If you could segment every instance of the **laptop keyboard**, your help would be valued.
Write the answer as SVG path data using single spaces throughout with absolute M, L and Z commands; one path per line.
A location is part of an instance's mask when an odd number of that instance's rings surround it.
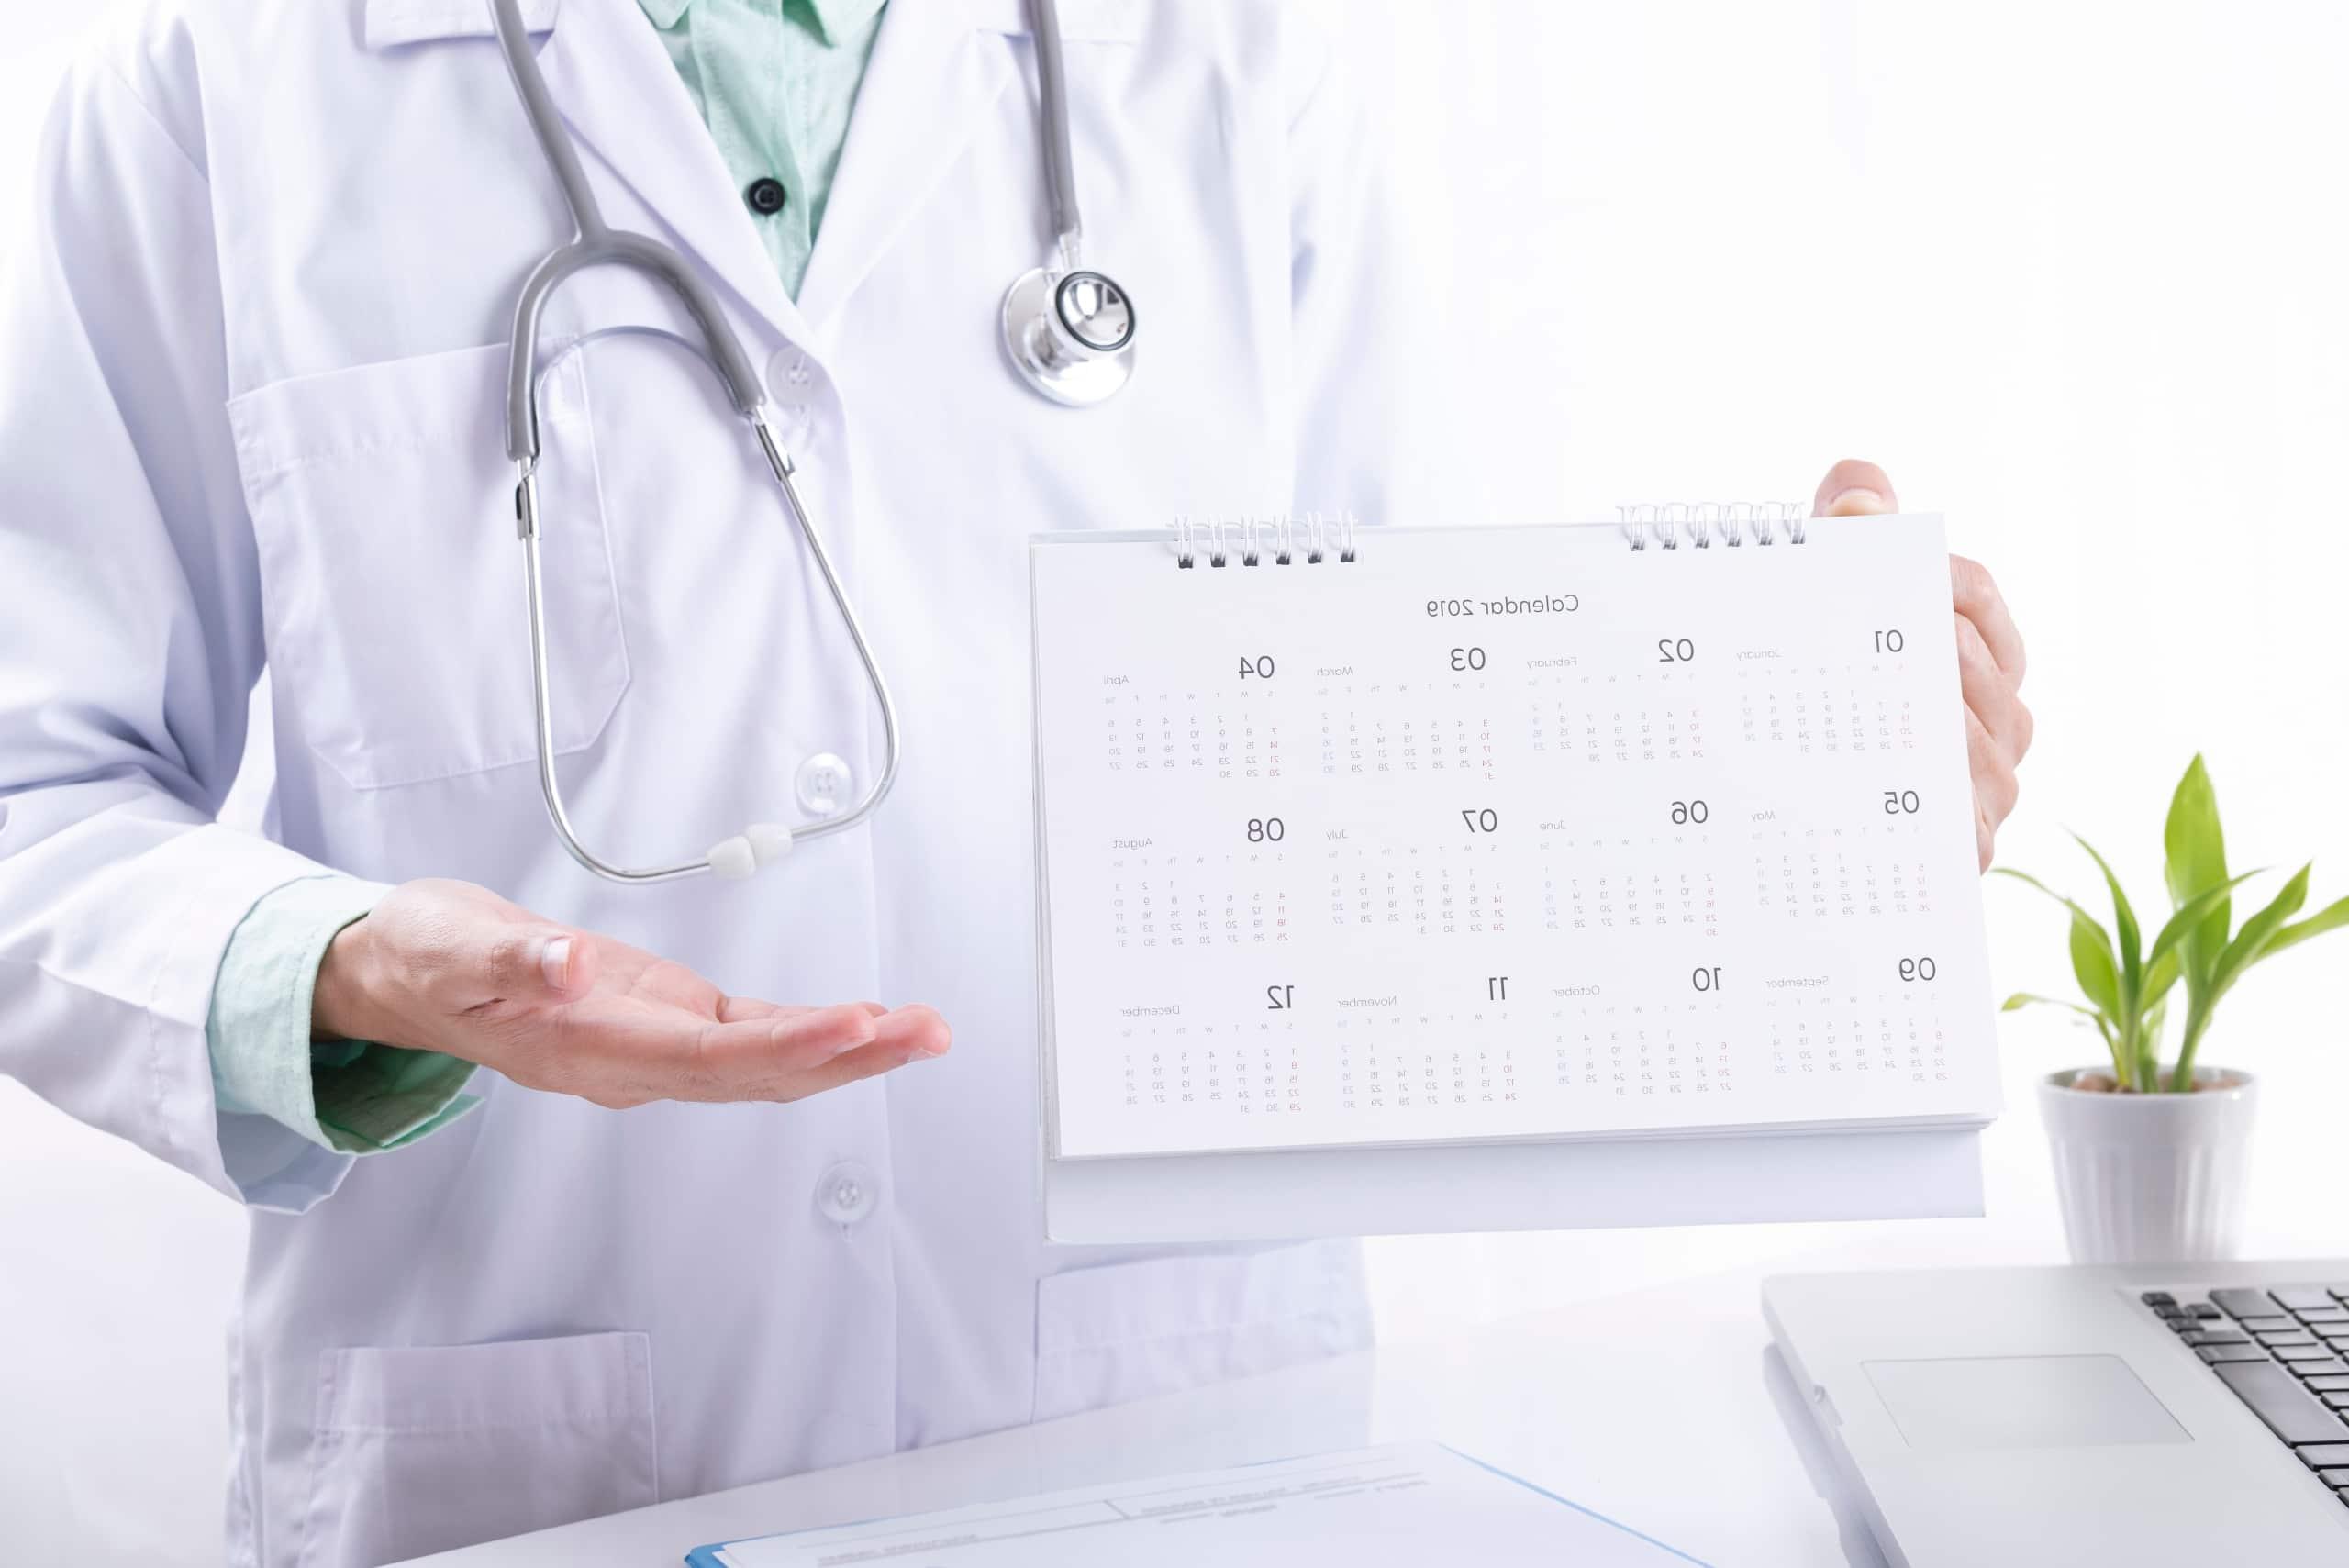
M 2139 1298 L 2322 1480 L 2349 1505 L 2349 1284 L 2210 1289 L 2203 1296 L 2158 1290 L 2143 1292 Z

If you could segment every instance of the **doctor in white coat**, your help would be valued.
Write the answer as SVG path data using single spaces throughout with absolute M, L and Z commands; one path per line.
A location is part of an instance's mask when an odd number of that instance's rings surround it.
M 804 286 L 787 297 L 713 143 L 635 0 L 526 5 L 553 95 L 610 221 L 673 242 L 708 283 L 763 373 L 806 491 L 893 681 L 910 743 L 896 790 L 869 826 L 808 844 L 757 880 L 616 887 L 572 862 L 543 819 L 500 399 L 509 317 L 522 273 L 569 229 L 475 0 L 166 0 L 74 70 L 51 120 L 37 184 L 42 221 L 0 326 L 0 1071 L 250 1207 L 251 1258 L 231 1362 L 230 1561 L 255 1568 L 345 1568 L 867 1456 L 1358 1347 L 1367 1333 L 1355 1251 L 1342 1243 L 1153 1255 L 1047 1248 L 1039 1239 L 1025 537 L 1033 529 L 1314 504 L 1380 517 L 1379 478 L 1396 452 L 1379 328 L 1393 317 L 1347 96 L 1321 41 L 1270 0 L 1062 0 L 1074 127 L 1095 256 L 1134 292 L 1148 339 L 1130 385 L 1099 408 L 1063 410 L 1011 376 L 996 330 L 1001 290 L 1048 242 L 1033 51 L 1015 0 L 897 0 L 885 14 Z M 814 758 L 841 758 L 852 792 L 882 754 L 863 673 L 741 429 L 706 374 L 640 340 L 590 343 L 548 378 L 542 473 L 557 752 L 581 832 L 619 856 L 653 861 L 783 814 Z M 316 979 L 318 1033 L 442 1051 L 475 1062 L 480 1108 L 411 1146 L 355 1162 L 216 1099 L 205 1029 L 223 949 L 263 895 L 328 870 L 397 886 L 332 947 Z M 1986 849 L 2028 733 L 2014 633 L 1986 577 L 1960 563 L 1955 600 Z M 248 694 L 266 669 L 274 693 L 273 842 L 213 821 L 245 748 Z M 687 327 L 637 275 L 599 270 L 556 296 L 549 343 L 618 321 Z M 1883 475 L 1854 463 L 1830 473 L 1821 506 L 1888 508 Z

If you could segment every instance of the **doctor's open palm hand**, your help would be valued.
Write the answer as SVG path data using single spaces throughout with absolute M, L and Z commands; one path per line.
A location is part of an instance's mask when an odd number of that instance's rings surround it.
M 2023 641 L 1990 573 L 1973 560 L 1951 557 L 1952 595 L 1979 861 L 1986 871 L 1991 863 L 1997 829 L 2014 807 L 2019 793 L 2016 771 L 2031 744 L 2034 720 L 2019 695 L 2025 670 Z M 1898 503 L 1886 472 L 1873 463 L 1847 459 L 1832 466 L 1818 489 L 1812 511 L 1820 517 L 1897 512 Z
M 312 1012 L 317 1038 L 358 1040 L 440 1052 L 484 1065 L 527 1087 L 576 1095 L 614 1109 L 655 1101 L 792 1101 L 947 1051 L 950 1037 L 944 1019 L 928 1006 L 789 1006 L 729 995 L 689 970 L 613 939 L 549 922 L 473 884 L 428 878 L 402 884 L 335 939 L 318 972 Z

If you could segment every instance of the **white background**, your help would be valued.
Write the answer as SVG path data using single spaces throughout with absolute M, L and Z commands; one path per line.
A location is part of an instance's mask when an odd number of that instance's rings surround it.
M 2349 892 L 2343 623 L 2349 320 L 2349 10 L 2332 1 L 1520 0 L 1353 6 L 1348 43 L 1376 102 L 1425 285 L 1411 387 L 1421 409 L 1404 466 L 1412 505 L 1493 517 L 1605 516 L 1620 500 L 1804 496 L 1836 456 L 1883 462 L 1909 506 L 1947 512 L 1957 548 L 1992 564 L 2027 634 L 2040 736 L 2002 857 L 2093 892 L 2060 828 L 2087 831 L 2150 902 L 2158 898 L 2158 828 L 2170 784 L 2197 748 L 2210 754 L 2240 866 L 2316 861 L 2319 898 Z M 13 1561 L 62 1561 L 72 1532 L 98 1529 L 97 1562 L 214 1562 L 225 1425 L 220 1349 L 241 1248 L 238 1210 L 130 1149 L 81 1130 L 0 1080 L 0 1538 Z M 1381 1331 L 1392 1338 L 1453 1332 L 1487 1318 L 1853 1239 L 1854 1228 L 1772 1227 L 1720 1231 L 1409 1239 L 1372 1244 Z M 2254 1221 L 2270 1245 L 2349 1251 L 2349 1237 L 2285 1227 L 2275 1200 L 2289 1185 L 2332 1191 L 2349 1074 L 2331 978 L 2349 972 L 2348 935 L 2283 958 L 2230 1002 L 2207 1056 L 2266 1078 Z M 1889 1260 L 2060 1255 L 2031 1078 L 2096 1055 L 2093 1040 L 2023 1018 L 2005 1028 L 2011 1113 L 1989 1136 L 1991 1219 L 1861 1229 Z M 77 32 L 122 7 L 0 0 L 0 261 L 20 243 L 40 107 Z M 1992 957 L 2002 989 L 2065 985 L 2061 922 L 2017 887 L 1992 888 Z

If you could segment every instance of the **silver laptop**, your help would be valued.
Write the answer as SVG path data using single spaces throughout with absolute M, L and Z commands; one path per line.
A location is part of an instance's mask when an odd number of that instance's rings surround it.
M 1763 1305 L 1795 1390 L 1887 1560 L 1904 1568 L 2033 1568 L 2109 1563 L 2134 1568 L 2293 1568 L 2349 1563 L 2349 1260 L 2179 1266 L 2164 1269 L 2063 1268 L 1789 1275 L 1765 1281 Z

